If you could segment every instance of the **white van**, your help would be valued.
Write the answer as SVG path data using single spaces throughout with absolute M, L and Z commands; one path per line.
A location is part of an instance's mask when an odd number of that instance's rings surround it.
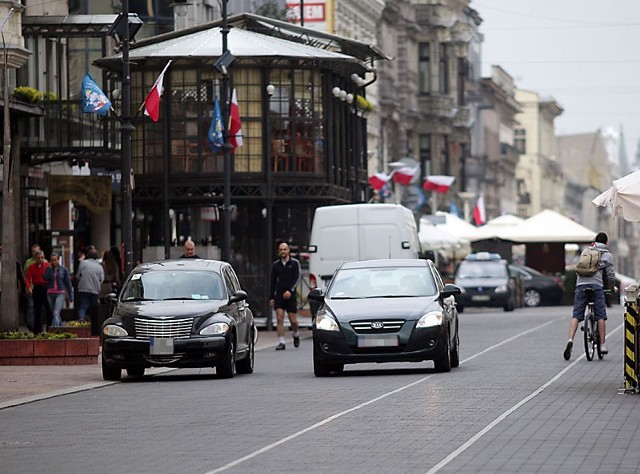
M 340 264 L 349 261 L 388 258 L 404 258 L 413 259 L 420 258 L 421 254 L 416 222 L 413 213 L 408 209 L 398 204 L 348 204 L 346 205 L 324 206 L 316 209 L 310 237 L 309 256 L 310 286 L 324 288 L 327 284 Z

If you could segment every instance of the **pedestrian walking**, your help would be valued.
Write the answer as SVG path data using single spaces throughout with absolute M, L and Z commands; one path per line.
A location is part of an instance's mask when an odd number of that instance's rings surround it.
M 65 302 L 66 297 L 70 303 L 74 301 L 74 293 L 69 270 L 60 263 L 60 259 L 58 253 L 52 253 L 50 257 L 50 263 L 44 274 L 44 279 L 47 284 L 47 296 L 49 305 L 52 315 L 52 326 L 57 327 L 62 326 L 61 311 Z
M 607 247 L 608 237 L 606 233 L 599 232 L 590 247 L 597 250 L 599 255 L 597 271 L 591 275 L 581 275 L 576 272 L 576 286 L 573 310 L 569 331 L 569 338 L 563 354 L 565 360 L 570 360 L 573 343 L 573 339 L 578 327 L 579 322 L 584 321 L 585 311 L 588 301 L 585 289 L 590 288 L 594 289 L 594 310 L 600 336 L 600 353 L 605 354 L 609 353 L 605 345 L 606 335 L 606 323 L 607 317 L 604 287 L 615 289 L 615 273 L 612 255 Z
M 44 278 L 44 274 L 49 265 L 44 256 L 44 252 L 38 250 L 35 254 L 35 261 L 28 267 L 25 278 L 25 285 L 28 294 L 32 296 L 33 302 L 33 333 L 38 334 L 42 332 L 44 324 L 48 324 L 50 312 L 47 297 L 47 286 Z
M 34 314 L 33 297 L 31 293 L 27 291 L 26 294 L 26 300 L 25 323 L 27 327 L 30 331 L 34 331 Z M 23 268 L 23 274 L 25 279 L 26 277 L 27 271 L 30 265 L 31 265 L 36 261 L 35 253 L 41 250 L 40 244 L 35 243 L 31 246 L 31 255 L 25 262 Z M 26 285 L 25 288 L 26 291 Z
M 82 261 L 76 274 L 78 289 L 77 295 L 78 305 L 78 319 L 84 322 L 87 310 L 94 310 L 99 304 L 99 296 L 102 284 L 105 278 L 104 269 L 100 262 L 98 261 L 99 255 L 94 249 L 87 254 L 86 260 Z
M 195 252 L 195 243 L 193 240 L 189 239 L 185 241 L 183 248 L 183 255 L 180 256 L 180 258 L 201 259 Z
M 270 304 L 276 310 L 278 342 L 276 350 L 286 350 L 284 334 L 284 314 L 286 310 L 290 322 L 293 333 L 293 339 L 294 347 L 299 347 L 300 343 L 298 322 L 297 317 L 297 308 L 296 289 L 300 276 L 300 264 L 298 260 L 290 256 L 290 247 L 285 241 L 278 245 L 279 258 L 273 262 L 270 283 L 270 293 L 271 297 Z

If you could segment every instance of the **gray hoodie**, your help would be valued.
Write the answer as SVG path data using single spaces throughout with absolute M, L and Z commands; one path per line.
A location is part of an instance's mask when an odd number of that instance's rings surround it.
M 604 286 L 603 279 L 603 269 L 607 276 L 607 282 L 611 288 L 615 282 L 615 272 L 613 262 L 613 257 L 605 244 L 598 242 L 593 243 L 600 253 L 600 270 L 591 276 L 585 276 L 577 275 L 577 279 L 576 286 L 587 284 L 594 284 L 602 287 Z

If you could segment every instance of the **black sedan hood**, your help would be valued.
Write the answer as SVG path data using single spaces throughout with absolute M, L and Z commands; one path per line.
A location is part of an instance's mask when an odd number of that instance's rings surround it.
M 326 299 L 325 304 L 331 313 L 341 322 L 360 319 L 383 318 L 395 318 L 409 320 L 418 320 L 421 316 L 430 311 L 442 310 L 442 308 L 439 302 L 435 296 L 429 297 L 402 297 L 358 299 Z
M 120 303 L 117 308 L 116 314 L 121 317 L 137 317 L 167 319 L 168 317 L 173 318 L 189 317 L 206 314 L 211 314 L 217 312 L 224 311 L 227 306 L 226 302 L 217 300 L 174 300 L 172 301 L 150 301 L 130 302 Z

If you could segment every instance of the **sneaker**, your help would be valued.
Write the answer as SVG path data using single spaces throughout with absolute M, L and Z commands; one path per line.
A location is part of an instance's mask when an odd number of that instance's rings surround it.
M 293 341 L 294 347 L 298 348 L 300 344 L 300 337 L 298 336 L 293 336 Z
M 601 343 L 600 346 L 600 353 L 603 354 L 608 354 L 608 350 L 605 344 L 603 343 Z
M 569 360 L 571 356 L 571 354 L 573 343 L 572 341 L 568 341 L 565 349 L 563 355 L 565 360 Z
M 285 344 L 284 343 L 280 343 L 276 346 L 275 350 L 285 350 L 286 348 Z

